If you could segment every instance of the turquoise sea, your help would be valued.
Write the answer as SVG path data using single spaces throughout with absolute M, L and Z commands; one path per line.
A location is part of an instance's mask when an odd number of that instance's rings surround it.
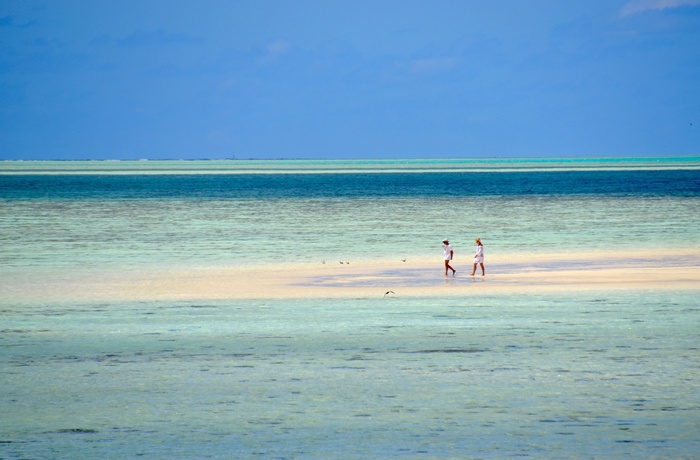
M 469 297 L 236 300 L 21 302 L 11 296 L 13 280 L 31 278 L 39 291 L 46 276 L 80 277 L 86 272 L 127 271 L 267 265 L 271 264 L 437 257 L 436 276 L 440 276 L 441 239 L 449 236 L 458 255 L 472 252 L 474 237 L 482 237 L 489 257 L 536 253 L 635 252 L 662 265 L 667 252 L 697 251 L 700 244 L 700 157 L 603 159 L 172 161 L 0 162 L 0 459 L 247 458 L 698 458 L 700 442 L 700 288 L 681 292 L 655 289 L 493 294 Z

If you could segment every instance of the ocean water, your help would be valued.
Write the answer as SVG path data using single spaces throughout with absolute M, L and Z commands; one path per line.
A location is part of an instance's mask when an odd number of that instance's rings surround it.
M 412 161 L 402 170 L 397 161 L 315 162 L 201 162 L 0 162 L 0 273 L 4 270 L 61 270 L 72 267 L 227 266 L 329 260 L 378 260 L 440 255 L 442 238 L 450 238 L 457 255 L 472 253 L 474 237 L 481 237 L 489 254 L 636 249 L 648 251 L 671 247 L 696 248 L 700 242 L 700 159 L 645 160 L 598 163 L 587 160 L 525 162 L 519 167 L 512 161 L 479 162 L 448 160 Z
M 381 299 L 135 303 L 11 306 L 3 307 L 0 442 L 1 458 L 376 458 L 696 458 L 700 448 L 700 311 L 696 292 L 619 292 L 566 295 L 488 296 L 471 299 Z
M 20 302 L 0 294 L 0 458 L 363 458 L 697 458 L 700 451 L 700 309 L 698 291 L 642 290 L 513 295 L 483 293 L 476 297 L 309 299 L 149 302 Z M 672 250 L 697 250 L 700 240 L 700 159 L 358 161 L 200 162 L 0 162 L 0 286 L 17 276 L 37 279 L 56 272 L 68 277 L 90 271 L 241 266 L 326 260 L 390 260 L 400 257 L 441 257 L 441 238 L 450 237 L 457 251 L 471 252 L 473 238 L 480 235 L 490 256 L 535 252 L 638 251 L 648 258 Z

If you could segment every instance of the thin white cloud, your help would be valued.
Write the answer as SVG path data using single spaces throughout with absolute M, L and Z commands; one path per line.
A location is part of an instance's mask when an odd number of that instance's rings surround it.
M 160 46 L 187 45 L 198 44 L 204 41 L 199 38 L 193 37 L 183 33 L 171 32 L 159 29 L 157 30 L 147 31 L 139 30 L 125 37 L 118 39 L 117 43 L 122 46 L 132 47 L 147 46 Z M 99 39 L 104 41 L 105 37 Z
M 273 55 L 280 55 L 286 53 L 290 49 L 291 45 L 288 41 L 283 40 L 279 40 L 269 44 L 267 47 L 268 54 Z
M 411 62 L 411 70 L 416 73 L 439 73 L 445 71 L 451 70 L 457 66 L 458 62 L 457 58 L 446 57 L 448 58 L 438 58 L 416 59 Z
M 648 11 L 658 11 L 686 6 L 693 6 L 700 5 L 700 0 L 633 0 L 624 5 L 620 13 L 624 17 Z

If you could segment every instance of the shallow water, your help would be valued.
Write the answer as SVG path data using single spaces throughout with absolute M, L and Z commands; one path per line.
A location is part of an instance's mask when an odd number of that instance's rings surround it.
M 696 266 L 697 258 L 678 256 L 700 245 L 700 161 L 694 158 L 657 160 L 444 160 L 313 162 L 0 162 L 0 459 L 41 458 L 398 458 L 694 458 L 700 450 L 700 309 L 697 292 L 601 292 L 411 299 L 395 295 L 380 298 L 196 302 L 19 303 L 8 280 L 20 280 L 26 289 L 43 289 L 42 279 L 74 280 L 89 272 L 93 274 L 286 263 L 435 257 L 440 264 L 443 237 L 451 238 L 460 264 L 479 235 L 489 256 L 501 255 L 503 270 L 515 271 L 532 252 L 636 251 L 639 258 Z
M 0 458 L 128 458 L 138 456 L 161 458 L 413 458 L 693 458 L 700 450 L 700 309 L 695 292 L 617 292 L 562 295 L 489 296 L 470 299 L 404 299 L 398 296 L 374 299 L 192 303 L 124 303 L 24 306 L 2 305 L 1 381 Z
M 441 257 L 443 238 L 450 238 L 458 258 L 471 255 L 474 238 L 481 237 L 488 255 L 524 253 L 621 250 L 662 251 L 671 248 L 690 249 L 700 244 L 700 159 L 693 157 L 664 159 L 414 160 L 299 161 L 99 162 L 0 162 L 0 275 L 23 269 L 38 272 L 105 268 L 242 266 L 274 263 L 335 261 Z

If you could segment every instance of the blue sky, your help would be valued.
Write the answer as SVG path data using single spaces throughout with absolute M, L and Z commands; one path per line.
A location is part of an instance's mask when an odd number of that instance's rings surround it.
M 91 0 L 2 0 L 0 12 L 0 159 L 283 158 L 422 158 L 437 157 L 656 156 L 700 154 L 700 0 L 603 0 L 403 1 Z

